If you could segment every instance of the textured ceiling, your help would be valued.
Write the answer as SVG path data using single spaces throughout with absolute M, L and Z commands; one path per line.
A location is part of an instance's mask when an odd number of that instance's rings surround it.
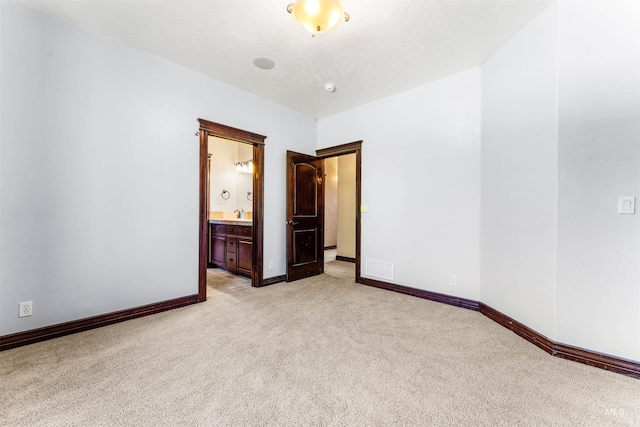
M 397 0 L 393 1 L 359 0 L 343 0 L 343 6 L 352 18 L 348 23 L 341 22 L 333 31 L 313 38 L 286 11 L 287 4 L 294 0 L 211 0 L 207 1 L 67 0 L 26 0 L 22 3 L 189 68 L 216 79 L 316 118 L 324 117 L 478 66 L 550 4 L 551 0 Z M 252 62 L 255 57 L 268 57 L 275 61 L 276 67 L 267 71 L 256 68 Z M 326 82 L 335 83 L 336 91 L 331 94 L 323 89 Z

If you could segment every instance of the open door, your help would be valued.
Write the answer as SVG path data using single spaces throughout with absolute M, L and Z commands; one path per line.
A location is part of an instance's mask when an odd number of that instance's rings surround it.
M 287 262 L 286 281 L 293 281 L 323 273 L 324 267 L 324 232 L 323 228 L 324 216 L 324 186 L 323 159 L 287 150 Z

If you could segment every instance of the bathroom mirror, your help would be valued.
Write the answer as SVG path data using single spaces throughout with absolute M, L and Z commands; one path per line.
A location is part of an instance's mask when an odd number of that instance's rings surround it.
M 252 219 L 253 193 L 253 164 L 252 160 L 253 149 L 252 145 L 210 136 L 208 143 L 210 163 L 210 219 L 236 219 L 239 211 L 242 219 Z

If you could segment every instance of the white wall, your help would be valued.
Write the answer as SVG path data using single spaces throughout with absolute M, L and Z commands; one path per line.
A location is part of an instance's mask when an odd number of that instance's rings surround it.
M 558 135 L 556 96 L 557 64 L 557 7 L 553 4 L 497 52 L 482 66 L 482 232 L 481 255 L 482 287 L 481 301 L 550 338 L 554 338 L 556 277 L 557 213 L 557 167 Z
M 217 212 L 232 212 L 237 209 L 239 199 L 238 194 L 238 173 L 235 165 L 238 161 L 238 148 L 241 143 L 221 138 L 213 137 L 209 137 L 208 142 L 208 151 L 210 155 L 210 211 Z M 222 194 L 225 189 L 228 193 L 224 199 Z
M 325 201 L 324 205 L 325 211 L 325 222 L 324 226 L 325 236 L 324 243 L 325 247 L 337 246 L 338 218 L 338 157 L 332 157 L 324 160 L 325 182 Z
M 640 264 L 638 215 L 618 215 L 617 208 L 618 196 L 639 196 L 640 94 L 640 2 L 585 2 L 563 2 L 559 4 L 559 70 L 558 93 L 559 115 L 559 172 L 557 337 L 560 341 L 640 361 Z
M 356 258 L 356 156 L 354 153 L 337 157 L 338 161 L 338 219 L 337 242 L 337 255 L 348 258 Z
M 363 139 L 362 157 L 362 203 L 368 205 L 369 213 L 362 213 L 362 257 L 394 263 L 394 283 L 475 299 L 479 299 L 480 173 L 480 135 L 481 71 L 478 68 L 326 118 L 318 120 L 318 149 Z M 450 275 L 457 275 L 457 286 L 450 286 Z
M 22 331 L 197 293 L 198 233 L 198 137 L 194 135 L 199 117 L 268 136 L 265 151 L 265 264 L 274 259 L 275 269 L 265 271 L 265 278 L 285 273 L 285 152 L 288 147 L 311 154 L 315 147 L 315 120 L 166 61 L 15 3 L 2 1 L 0 5 L 1 56 L 0 67 L 0 202 L 0 335 Z M 17 319 L 18 302 L 33 300 L 33 317 Z
M 247 197 L 247 192 L 253 192 L 253 174 L 245 172 L 238 172 L 235 163 L 252 160 L 252 145 L 216 137 L 209 137 L 210 171 L 210 212 L 225 212 L 231 219 L 235 210 L 248 212 L 252 212 L 252 202 Z M 229 193 L 225 195 L 226 199 L 221 196 L 225 190 Z
M 241 172 L 236 172 L 237 182 L 237 189 L 238 197 L 237 210 L 248 212 L 253 212 L 253 203 L 252 199 L 248 198 L 248 192 L 253 193 L 253 173 Z M 238 157 L 237 162 L 244 162 L 249 160 L 253 160 L 253 145 L 242 143 L 238 143 L 237 146 Z
M 556 2 L 483 65 L 482 176 L 482 301 L 556 341 L 625 358 L 640 360 L 640 331 L 639 242 L 638 215 L 617 215 L 618 196 L 638 196 L 640 171 L 638 159 L 640 139 L 640 5 L 635 2 L 585 2 Z

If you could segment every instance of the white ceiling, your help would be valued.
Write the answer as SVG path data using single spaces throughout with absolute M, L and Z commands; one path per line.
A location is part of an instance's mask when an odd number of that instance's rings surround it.
M 343 0 L 344 9 L 352 16 L 348 23 L 342 22 L 331 32 L 312 38 L 285 9 L 292 0 L 213 0 L 205 1 L 183 0 L 144 1 L 136 0 L 24 0 L 22 3 L 207 75 L 213 78 L 316 118 L 322 118 L 480 65 L 522 28 L 550 4 L 550 0 Z M 269 57 L 277 63 L 272 70 L 260 70 L 251 63 L 255 57 Z M 326 82 L 335 83 L 336 91 L 332 94 L 323 89 Z

